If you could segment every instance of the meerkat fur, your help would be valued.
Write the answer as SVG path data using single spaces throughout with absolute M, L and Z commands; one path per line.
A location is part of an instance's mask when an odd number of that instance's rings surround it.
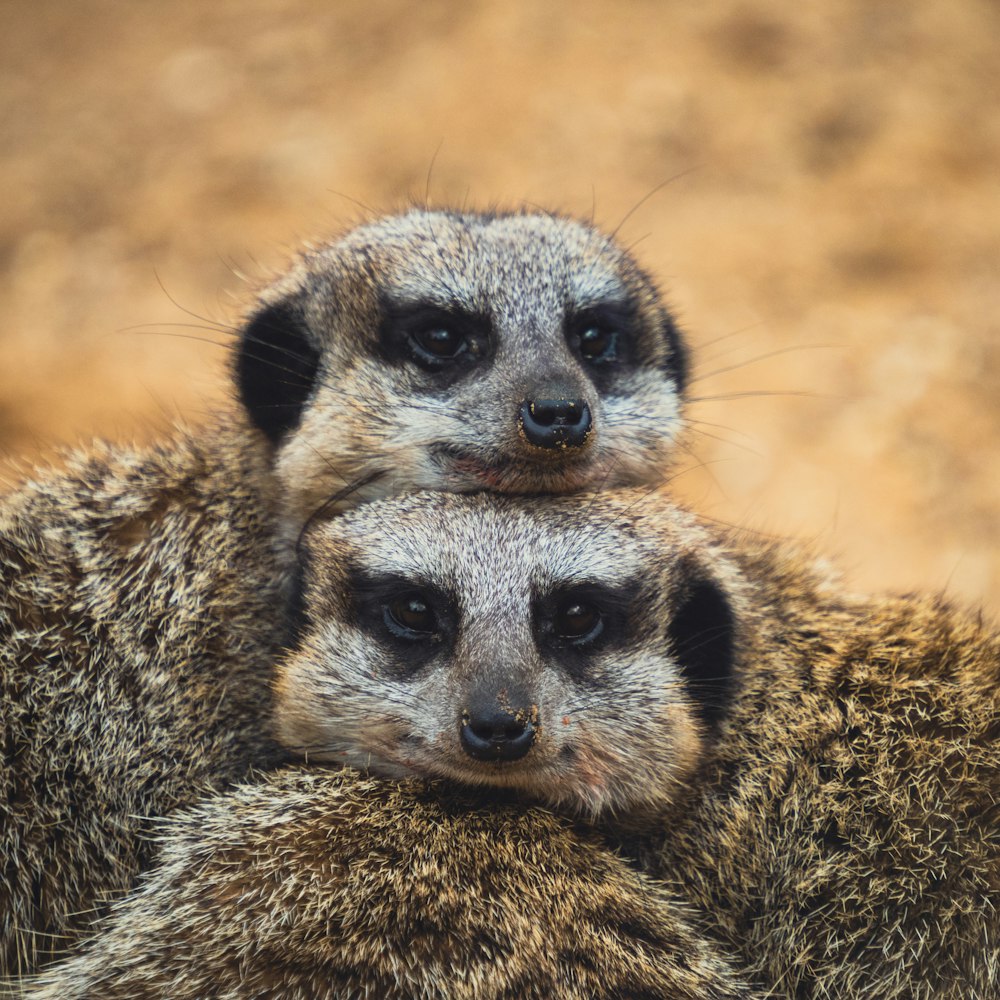
M 315 508 L 348 485 L 342 507 L 399 489 L 573 489 L 595 484 L 659 479 L 680 425 L 686 359 L 682 341 L 652 284 L 626 252 L 587 224 L 536 213 L 456 213 L 416 210 L 368 223 L 307 254 L 260 295 L 237 340 L 233 370 L 243 415 L 229 415 L 141 450 L 94 445 L 68 456 L 61 471 L 42 472 L 0 501 L 0 731 L 0 839 L 5 865 L 0 881 L 0 975 L 21 975 L 68 949 L 111 899 L 126 891 L 153 851 L 145 836 L 152 820 L 271 761 L 269 667 L 283 636 L 293 541 Z
M 751 992 L 698 928 L 691 909 L 609 850 L 594 830 L 576 829 L 550 812 L 461 795 L 454 787 L 371 779 L 351 770 L 288 769 L 204 802 L 168 821 L 159 864 L 115 911 L 114 918 L 79 955 L 53 968 L 23 990 L 30 1000 L 160 1000 L 251 1000 L 343 1000 L 373 996 L 390 1000 L 642 1000 L 751 1000 Z
M 361 737 L 351 717 L 360 698 L 374 730 L 389 728 L 390 744 L 368 747 L 372 772 L 401 766 L 395 747 L 413 748 L 402 721 L 419 735 L 428 722 L 398 690 L 430 673 L 464 675 L 463 643 L 483 614 L 514 637 L 499 658 L 482 658 L 500 710 L 517 718 L 512 690 L 536 702 L 530 752 L 501 762 L 470 755 L 463 778 L 493 807 L 453 806 L 437 780 L 452 775 L 454 756 L 411 757 L 427 783 L 297 768 L 215 799 L 178 819 L 164 841 L 163 863 L 79 955 L 50 971 L 33 996 L 332 996 L 590 996 L 586 970 L 612 968 L 610 996 L 717 996 L 886 1000 L 989 1000 L 1000 994 L 1000 637 L 987 623 L 934 597 L 857 597 L 795 548 L 702 524 L 661 496 L 627 492 L 568 498 L 421 495 L 372 503 L 312 529 L 307 536 L 299 639 L 280 665 L 276 699 L 285 717 L 314 729 L 318 711 L 343 720 L 346 743 Z M 632 824 L 613 814 L 587 830 L 524 805 L 524 799 L 565 805 L 568 797 L 545 783 L 558 780 L 579 792 L 595 779 L 588 748 L 608 742 L 627 720 L 647 741 L 608 761 L 598 781 L 631 786 Z M 603 640 L 569 659 L 547 643 L 553 596 L 608 614 Z M 337 676 L 336 636 L 369 631 L 371 673 L 357 682 L 384 691 L 378 704 Z M 419 595 L 435 612 L 436 632 L 404 640 L 429 648 L 401 655 L 397 596 Z M 590 854 L 598 831 L 662 888 L 638 905 L 613 852 Z M 592 689 L 593 710 L 551 724 L 572 677 Z M 632 705 L 628 674 L 639 664 L 649 684 L 657 656 L 664 692 L 644 705 Z M 473 546 L 460 563 L 438 562 L 442 517 Z M 659 753 L 664 742 L 681 763 L 661 776 L 636 757 Z M 589 615 L 575 609 L 555 618 L 592 642 Z M 673 922 L 667 953 L 650 944 L 649 920 Z M 613 596 L 630 575 L 642 585 L 624 617 Z M 465 720 L 460 687 L 447 727 L 459 747 Z M 625 953 L 609 959 L 591 932 L 606 927 Z M 629 769 L 664 787 L 638 798 Z M 517 899 L 530 901 L 534 944 L 526 940 Z M 579 774 L 546 771 L 551 753 L 579 766 Z M 546 682 L 540 658 L 569 675 L 562 687 Z M 375 788 L 353 804 L 345 835 L 342 796 Z M 515 588 L 514 599 L 490 594 L 490 578 Z M 580 919 L 553 911 L 558 899 L 571 899 Z M 693 763 L 684 733 L 693 725 L 700 733 Z M 614 721 L 594 745 L 600 710 Z M 701 977 L 703 959 L 727 986 Z M 290 715 L 294 699 L 319 703 Z M 545 746 L 551 726 L 562 743 Z
M 415 495 L 351 511 L 307 540 L 300 640 L 279 666 L 276 693 L 277 736 L 289 747 L 386 774 L 442 778 L 512 790 L 556 807 L 600 815 L 631 844 L 653 875 L 681 882 L 712 936 L 766 994 L 782 997 L 987 1000 L 1000 993 L 1000 634 L 990 624 L 935 597 L 854 597 L 798 549 L 722 532 L 646 491 L 563 498 Z M 460 543 L 452 554 L 439 540 L 445 531 Z
M 0 508 L 0 730 L 4 749 L 0 770 L 0 969 L 7 976 L 28 971 L 65 949 L 111 899 L 127 890 L 154 850 L 148 838 L 151 820 L 246 776 L 251 767 L 275 762 L 278 753 L 267 732 L 270 666 L 286 627 L 273 546 L 276 504 L 268 473 L 268 447 L 237 417 L 209 437 L 184 432 L 147 450 L 97 445 L 69 457 L 58 471 L 38 474 L 5 498 Z

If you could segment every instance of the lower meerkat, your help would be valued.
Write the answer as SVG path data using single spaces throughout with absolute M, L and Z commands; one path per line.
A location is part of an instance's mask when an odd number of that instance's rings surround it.
M 1000 990 L 1000 638 L 975 615 L 964 615 L 937 598 L 851 598 L 798 552 L 721 532 L 660 499 L 629 493 L 585 498 L 516 498 L 421 495 L 368 505 L 314 529 L 306 539 L 301 637 L 281 665 L 276 691 L 278 736 L 289 745 L 395 777 L 408 774 L 508 789 L 559 807 L 628 818 L 628 850 L 681 898 L 674 912 L 704 935 L 695 952 L 680 944 L 667 959 L 679 975 L 714 947 L 767 997 L 988 1000 Z M 57 969 L 37 996 L 100 997 L 198 996 L 211 981 L 218 996 L 356 996 L 368 987 L 389 996 L 539 996 L 518 956 L 524 941 L 511 926 L 521 884 L 557 898 L 567 887 L 547 877 L 551 845 L 539 836 L 537 812 L 521 812 L 532 846 L 509 852 L 509 812 L 469 813 L 469 829 L 490 830 L 472 855 L 470 875 L 447 864 L 452 846 L 466 860 L 463 822 L 446 806 L 437 807 L 448 837 L 430 850 L 425 798 L 402 783 L 396 817 L 362 802 L 351 823 L 389 822 L 391 846 L 362 838 L 358 873 L 342 868 L 335 802 L 364 778 L 320 771 L 273 778 L 264 792 L 248 788 L 186 817 L 165 842 L 165 863 L 80 957 Z M 503 990 L 475 992 L 483 968 L 467 938 L 453 964 L 454 932 L 485 897 L 499 915 L 492 930 L 475 925 Z M 542 908 L 542 948 L 600 969 L 589 941 Z M 448 919 L 411 922 L 423 898 L 452 901 Z M 646 981 L 614 996 L 686 996 Z M 477 881 L 492 852 L 503 861 L 503 879 Z M 358 887 L 382 905 L 359 913 Z M 325 901 L 300 907 L 288 899 L 306 891 Z M 300 984 L 325 978 L 336 987 L 316 993 Z M 254 920 L 240 920 L 243 899 L 252 901 Z M 258 939 L 275 943 L 261 958 L 253 950 Z M 602 913 L 621 913 L 603 896 Z
M 0 976 L 26 973 L 71 946 L 109 899 L 124 892 L 150 857 L 149 822 L 276 759 L 268 735 L 270 665 L 285 628 L 285 587 L 295 540 L 309 514 L 346 483 L 363 483 L 340 506 L 415 488 L 571 491 L 588 486 L 660 479 L 680 426 L 686 360 L 680 337 L 652 284 L 627 253 L 588 224 L 536 213 L 453 213 L 418 211 L 373 221 L 305 254 L 261 295 L 236 339 L 234 369 L 242 413 L 140 450 L 96 445 L 68 458 L 64 472 L 42 473 L 0 501 L 0 850 Z

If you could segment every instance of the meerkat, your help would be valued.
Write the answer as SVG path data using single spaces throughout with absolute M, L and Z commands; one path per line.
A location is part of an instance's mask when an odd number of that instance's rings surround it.
M 756 997 L 701 928 L 692 908 L 611 851 L 598 834 L 545 811 L 463 794 L 452 786 L 372 779 L 350 770 L 286 768 L 171 817 L 162 834 L 160 860 L 76 956 L 50 968 L 15 994 L 29 1000 L 175 1000 L 345 1000 L 366 997 L 405 1000 L 747 1000 Z
M 53 971 L 39 997 L 162 996 L 218 995 L 227 997 L 376 995 L 425 997 L 474 996 L 487 960 L 504 996 L 535 995 L 518 954 L 537 956 L 508 922 L 526 883 L 551 899 L 572 892 L 552 871 L 564 871 L 533 810 L 454 813 L 446 799 L 430 822 L 413 780 L 442 778 L 605 818 L 600 828 L 647 874 L 670 883 L 676 917 L 688 920 L 707 948 L 766 997 L 988 1000 L 1000 993 L 1000 635 L 981 620 L 932 597 L 865 598 L 848 595 L 831 574 L 793 548 L 729 534 L 641 491 L 581 498 L 415 495 L 366 505 L 311 530 L 306 539 L 300 636 L 277 671 L 277 735 L 290 746 L 387 776 L 374 801 L 350 808 L 351 833 L 388 823 L 390 845 L 363 837 L 356 853 L 340 843 L 340 796 L 370 778 L 298 771 L 219 799 L 186 817 L 165 840 L 165 863 L 81 955 Z M 547 949 L 586 969 L 601 968 L 588 910 L 580 931 L 542 907 L 532 925 Z M 484 895 L 492 904 L 497 883 L 478 875 L 496 857 L 503 865 L 494 924 L 465 937 Z M 643 981 L 618 996 L 687 996 Z M 628 948 L 647 938 L 627 920 L 616 933 Z M 589 859 L 589 835 L 577 826 L 569 850 Z M 527 832 L 531 847 L 511 849 L 507 821 Z M 690 971 L 687 945 L 659 959 Z M 486 835 L 469 859 L 464 824 Z M 598 903 L 608 920 L 620 916 L 614 893 Z M 391 817 L 382 810 L 392 787 L 403 797 Z M 430 827 L 444 822 L 447 836 L 432 843 Z M 421 899 L 434 899 L 427 920 L 418 919 Z M 364 856 L 356 876 L 344 862 Z M 336 986 L 308 992 L 323 977 Z
M 276 735 L 285 745 L 318 760 L 343 762 L 387 777 L 428 777 L 514 790 L 558 808 L 610 819 L 610 828 L 645 830 L 652 874 L 679 880 L 717 939 L 739 956 L 743 972 L 771 996 L 991 999 L 1000 990 L 1000 632 L 934 597 L 849 597 L 831 575 L 787 547 L 738 539 L 698 521 L 664 498 L 633 492 L 561 499 L 415 495 L 356 510 L 310 536 L 304 548 L 301 638 L 276 671 Z
M 143 450 L 94 445 L 69 457 L 62 472 L 42 473 L 0 501 L 0 737 L 0 842 L 6 867 L 0 882 L 0 975 L 23 975 L 71 946 L 112 898 L 126 891 L 150 857 L 149 822 L 281 758 L 268 735 L 270 663 L 285 631 L 286 580 L 303 523 L 332 493 L 343 492 L 340 508 L 397 491 L 419 488 L 559 491 L 660 478 L 681 423 L 686 351 L 651 282 L 622 248 L 587 224 L 539 213 L 450 213 L 419 210 L 370 222 L 303 256 L 262 294 L 237 337 L 233 367 L 240 410 Z
M 150 820 L 246 776 L 252 766 L 270 766 L 282 757 L 268 735 L 270 665 L 283 637 L 284 605 L 273 553 L 277 506 L 264 447 L 254 446 L 252 429 L 235 418 L 205 434 L 183 434 L 143 451 L 97 445 L 69 458 L 62 468 L 27 482 L 0 503 L 0 718 L 3 752 L 0 767 L 0 974 L 19 974 L 64 951 L 108 900 L 126 891 L 152 854 Z
M 349 504 L 413 490 L 560 493 L 661 481 L 683 425 L 682 406 L 687 379 L 687 352 L 677 326 L 652 281 L 625 250 L 593 226 L 568 218 L 531 212 L 469 213 L 416 210 L 361 225 L 331 244 L 303 254 L 289 272 L 264 291 L 240 334 L 233 367 L 240 398 L 249 416 L 273 444 L 287 555 L 305 520 L 347 484 L 356 485 Z

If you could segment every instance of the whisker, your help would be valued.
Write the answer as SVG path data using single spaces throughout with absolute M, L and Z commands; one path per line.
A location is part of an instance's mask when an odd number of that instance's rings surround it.
M 371 474 L 349 483 L 341 490 L 335 493 L 328 498 L 315 510 L 309 516 L 300 531 L 295 546 L 296 557 L 302 562 L 302 543 L 304 536 L 318 518 L 322 517 L 329 508 L 384 475 L 383 470 L 377 470 Z
M 726 401 L 742 398 L 787 397 L 799 397 L 823 399 L 841 399 L 842 397 L 835 394 L 828 394 L 809 391 L 787 390 L 761 390 L 757 391 L 744 391 L 689 398 L 688 403 Z
M 830 349 L 836 345 L 829 344 L 806 344 L 788 346 L 770 351 L 752 358 L 705 373 L 699 373 L 691 380 L 691 384 L 747 367 L 750 365 L 782 355 L 805 350 Z
M 692 166 L 673 175 L 662 181 L 654 187 L 637 202 L 633 206 L 610 233 L 611 238 L 615 239 L 622 228 L 638 209 L 665 187 L 698 170 L 701 166 Z
M 439 141 L 437 146 L 431 158 L 426 175 L 425 183 L 424 206 L 430 205 L 430 188 L 433 171 L 439 154 L 444 143 L 444 136 Z
M 721 435 L 714 434 L 696 427 L 692 427 L 692 432 L 699 435 L 742 450 L 761 458 L 763 454 L 748 443 L 736 441 Z
M 698 426 L 703 426 L 712 427 L 721 430 L 725 430 L 752 440 L 754 436 L 747 432 L 735 427 L 698 419 L 688 419 L 689 425 Z
M 154 276 L 158 286 L 170 303 L 182 312 L 193 318 L 209 324 L 216 325 L 212 318 L 200 315 L 184 306 L 170 294 L 163 282 L 158 271 L 154 268 Z
M 115 332 L 122 333 L 128 333 L 140 336 L 153 336 L 170 337 L 178 339 L 185 339 L 196 342 L 208 344 L 221 348 L 229 348 L 228 343 L 201 336 L 170 331 L 159 331 L 136 327 L 132 328 L 125 328 Z M 182 326 L 185 324 L 176 324 Z M 212 329 L 207 327 L 203 329 Z
M 737 336 L 759 328 L 763 326 L 763 321 L 758 321 L 746 325 L 712 339 L 694 345 L 695 350 L 699 353 L 706 348 L 711 347 Z

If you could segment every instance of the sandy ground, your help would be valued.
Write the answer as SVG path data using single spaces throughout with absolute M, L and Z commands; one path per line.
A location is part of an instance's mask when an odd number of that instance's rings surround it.
M 367 213 L 419 200 L 476 206 L 530 202 L 594 217 L 620 233 L 663 284 L 697 351 L 694 453 L 673 488 L 712 516 L 759 529 L 808 537 L 838 556 L 857 587 L 937 587 L 997 611 L 1000 585 L 1000 14 L 996 0 L 830 0 L 789 5 L 766 0 L 686 4 L 650 0 L 522 2 L 356 0 L 99 2 L 4 0 L 0 47 L 0 184 L 6 196 L 0 227 L 0 463 L 9 482 L 17 463 L 95 434 L 145 438 L 179 414 L 197 418 L 227 389 L 223 343 L 257 283 L 304 239 L 327 237 Z

